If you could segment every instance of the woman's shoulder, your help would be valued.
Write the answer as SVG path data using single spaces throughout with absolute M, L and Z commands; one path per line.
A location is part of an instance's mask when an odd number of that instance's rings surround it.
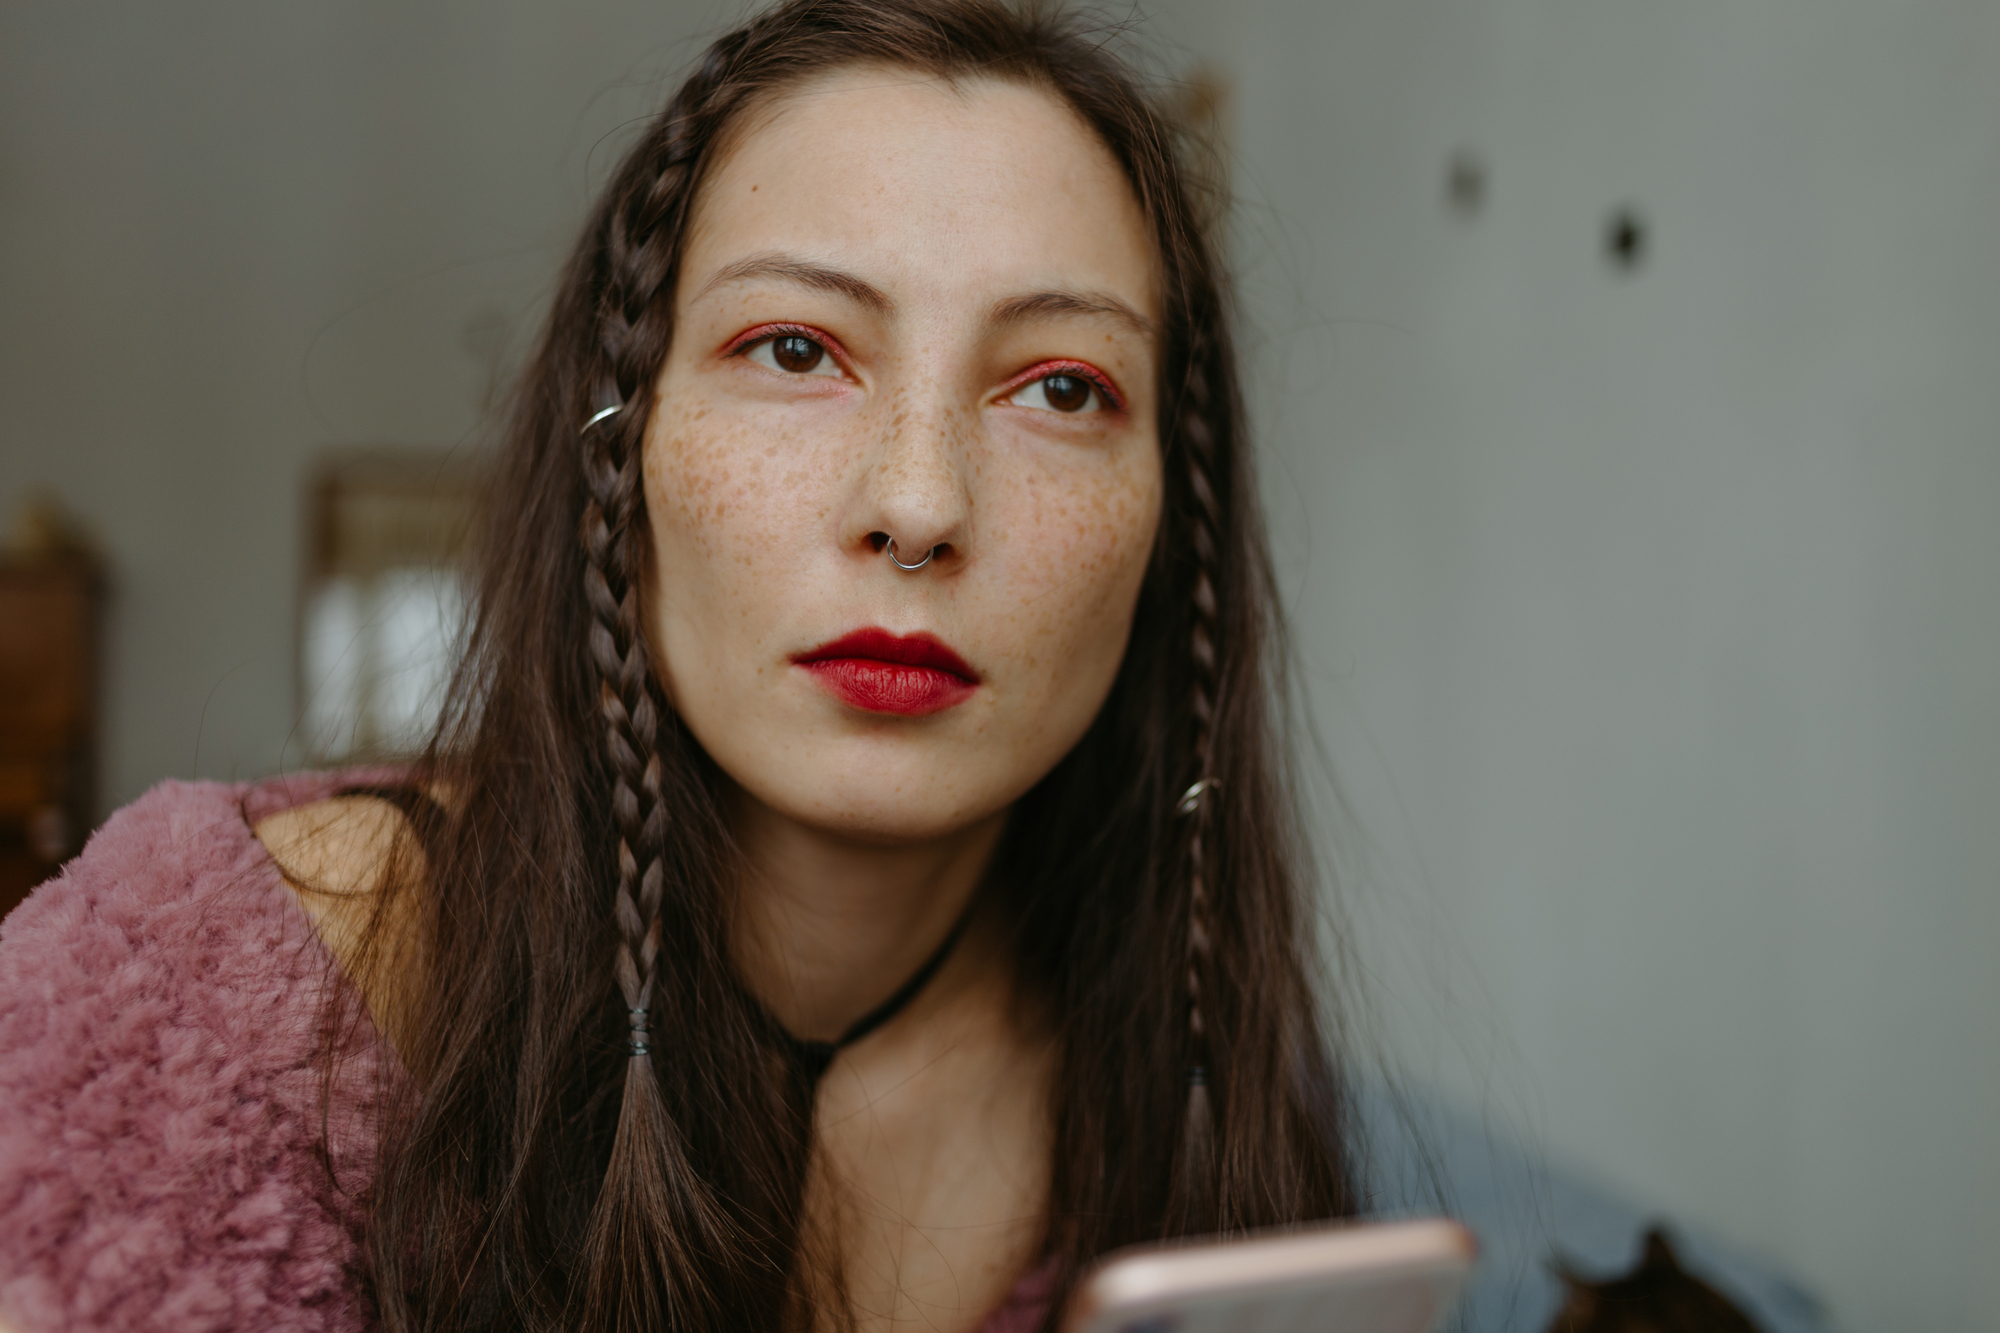
M 337 790 L 333 780 L 292 779 L 264 784 L 165 783 L 114 815 L 58 877 L 40 888 L 0 926 L 0 1312 L 20 1329 L 268 1326 L 272 1321 L 326 1328 L 359 1327 L 353 1192 L 368 1154 L 367 1127 L 381 1057 L 366 1020 L 347 1025 L 338 1058 L 355 1094 L 326 1105 L 324 1007 L 332 961 L 251 824 Z
M 328 949 L 351 977 L 356 973 L 359 947 L 393 857 L 403 848 L 407 819 L 396 805 L 371 795 L 338 793 L 302 804 L 284 807 L 257 818 L 251 829 Z

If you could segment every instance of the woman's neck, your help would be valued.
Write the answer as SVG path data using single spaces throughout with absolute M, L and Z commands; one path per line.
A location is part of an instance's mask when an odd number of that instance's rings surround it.
M 733 793 L 730 815 L 747 863 L 732 943 L 736 963 L 750 988 L 793 1037 L 831 1042 L 897 991 L 937 951 L 966 912 L 989 867 L 1007 818 L 1003 812 L 944 838 L 917 843 L 887 845 L 856 840 L 800 824 L 740 791 Z

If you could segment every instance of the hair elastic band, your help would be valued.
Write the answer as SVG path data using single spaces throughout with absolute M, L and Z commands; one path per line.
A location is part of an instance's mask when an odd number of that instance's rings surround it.
M 628 1012 L 628 1019 L 631 1030 L 630 1043 L 630 1055 L 634 1057 L 645 1057 L 651 1052 L 648 1041 L 649 1031 L 649 1012 L 645 1006 L 631 1008 Z

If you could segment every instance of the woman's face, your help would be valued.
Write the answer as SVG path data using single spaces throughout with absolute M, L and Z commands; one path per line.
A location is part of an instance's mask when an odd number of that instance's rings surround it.
M 863 66 L 805 83 L 749 124 L 708 178 L 693 219 L 676 295 L 676 328 L 645 442 L 645 495 L 657 552 L 650 623 L 670 698 L 703 747 L 752 799 L 808 825 L 873 841 L 944 836 L 1005 809 L 1075 745 L 1103 703 L 1120 663 L 1162 507 L 1155 396 L 1156 258 L 1145 220 L 1117 163 L 1071 111 L 1043 91 L 989 79 L 950 84 L 901 70 Z

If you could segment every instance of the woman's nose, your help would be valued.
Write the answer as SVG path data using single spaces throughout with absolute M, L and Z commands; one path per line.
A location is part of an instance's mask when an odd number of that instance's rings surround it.
M 871 443 L 869 460 L 856 506 L 844 533 L 849 548 L 874 558 L 891 557 L 905 570 L 924 568 L 943 573 L 962 567 L 969 556 L 971 501 L 968 465 L 971 425 L 953 407 L 940 402 L 918 403 L 907 397 L 893 406 Z

